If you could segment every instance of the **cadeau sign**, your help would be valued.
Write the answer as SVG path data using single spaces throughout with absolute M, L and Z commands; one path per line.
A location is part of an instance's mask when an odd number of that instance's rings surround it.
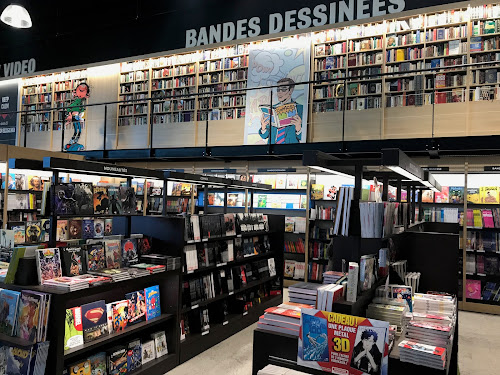
M 367 374 L 388 375 L 388 343 L 389 323 L 377 320 L 329 312 L 312 309 L 302 309 L 297 362 L 300 365 L 334 374 L 345 375 L 358 375 Z

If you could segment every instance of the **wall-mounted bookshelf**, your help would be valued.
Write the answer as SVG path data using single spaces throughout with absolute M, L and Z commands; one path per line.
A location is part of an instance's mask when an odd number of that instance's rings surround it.
M 151 73 L 149 66 L 149 60 L 142 60 L 129 63 L 122 63 L 121 67 L 119 83 L 119 95 L 118 100 L 125 103 L 118 103 L 118 126 L 128 126 L 132 125 L 147 126 L 149 119 L 149 101 L 145 100 L 141 102 L 141 99 L 146 99 L 150 97 L 151 93 L 149 80 Z

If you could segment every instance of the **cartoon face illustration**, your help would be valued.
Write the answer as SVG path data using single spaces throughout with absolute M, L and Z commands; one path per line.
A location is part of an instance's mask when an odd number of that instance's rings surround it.
M 82 99 L 88 97 L 89 93 L 89 86 L 85 83 L 80 83 L 75 90 L 74 95 L 75 96 Z
M 291 99 L 294 88 L 292 84 L 291 85 L 292 80 L 290 80 L 291 82 L 286 81 L 286 82 L 279 83 L 279 85 L 276 89 L 279 102 L 284 103 L 290 101 Z

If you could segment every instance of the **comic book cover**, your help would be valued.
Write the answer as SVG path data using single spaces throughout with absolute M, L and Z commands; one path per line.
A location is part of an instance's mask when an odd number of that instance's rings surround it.
M 142 345 L 142 363 L 144 364 L 156 358 L 155 353 L 155 349 L 154 340 L 148 340 L 150 341 L 143 342 Z
M 25 225 L 23 224 L 16 224 L 11 227 L 14 232 L 14 244 L 21 244 L 25 243 L 26 240 L 25 235 Z
M 69 370 L 71 375 L 93 375 L 91 372 L 91 363 L 89 359 L 86 360 L 81 362 L 79 362 L 75 363 L 69 366 Z
M 18 190 L 27 190 L 26 176 L 23 174 L 15 174 L 15 189 Z
M 8 189 L 12 189 L 14 190 L 16 189 L 15 178 L 15 174 L 11 173 L 9 173 L 7 182 L 8 188 Z M 4 173 L 2 173 L 2 189 L 6 188 L 5 187 L 6 181 L 6 174 Z
M 139 340 L 133 340 L 135 341 L 131 341 L 128 345 L 127 360 L 127 370 L 130 371 L 140 368 L 142 365 L 142 354 L 141 341 Z
M 109 186 L 108 189 L 109 209 L 109 213 L 111 214 L 118 215 L 123 213 L 122 206 L 119 195 L 119 187 L 113 186 Z
M 64 351 L 84 344 L 83 334 L 82 319 L 82 312 L 81 307 L 73 307 L 75 308 L 66 309 L 65 329 L 64 344 Z
M 113 219 L 111 218 L 106 218 L 108 219 L 104 219 L 104 236 L 109 236 L 113 234 Z
M 129 324 L 135 324 L 146 320 L 146 307 L 145 292 L 146 291 L 142 290 L 134 292 L 128 293 L 125 296 L 129 303 L 128 310 L 128 320 Z
M 94 230 L 94 220 L 90 219 L 84 219 L 82 222 L 82 235 L 83 239 L 91 239 L 95 237 Z
M 146 302 L 146 320 L 150 320 L 157 317 L 161 316 L 160 300 L 159 285 L 154 285 L 156 286 L 149 287 L 144 290 Z
M 95 186 L 93 189 L 93 195 L 94 213 L 97 214 L 108 214 L 109 210 L 109 205 L 108 190 L 106 186 Z
M 480 202 L 486 204 L 498 204 L 499 202 L 499 189 L 496 185 L 492 187 L 480 187 Z
M 128 300 L 121 300 L 112 303 L 113 319 L 113 328 L 114 332 L 122 331 L 126 329 L 128 322 Z
M 132 238 L 130 239 L 125 239 L 121 240 L 122 258 L 122 263 L 124 267 L 128 267 L 133 264 L 137 264 L 138 263 L 137 240 L 138 239 Z
M 38 276 L 38 280 L 40 284 L 43 284 L 45 280 L 47 280 L 62 276 L 62 268 L 61 261 L 60 252 L 58 248 L 46 248 L 44 249 L 36 249 L 35 253 L 36 257 Z
M 5 345 L 1 345 L 0 343 L 0 374 L 7 374 L 7 353 L 8 347 Z
M 6 373 L 10 375 L 23 375 L 28 374 L 30 361 L 31 357 L 32 347 L 23 347 L 10 344 L 7 348 L 7 369 Z
M 56 241 L 61 241 L 63 242 L 69 239 L 69 220 L 57 220 L 56 237 Z
M 311 199 L 314 200 L 322 200 L 324 195 L 324 185 L 318 184 L 312 184 L 311 187 Z
M 449 202 L 452 203 L 464 203 L 464 187 L 451 187 L 450 185 L 449 190 Z
M 95 238 L 102 238 L 104 235 L 104 219 L 95 219 L 94 222 L 94 232 Z
M 17 316 L 18 306 L 21 294 L 20 292 L 8 290 L 9 289 L 2 289 L 0 292 L 0 332 L 6 334 L 10 336 L 14 336 L 15 332 Z
M 76 276 L 84 274 L 86 271 L 84 267 L 85 263 L 83 259 L 83 251 L 81 247 L 67 247 L 60 249 L 62 257 L 62 261 L 63 271 L 64 276 Z
M 75 201 L 75 214 L 84 215 L 91 215 L 94 213 L 93 196 L 93 188 L 92 183 L 76 182 L 78 183 L 74 183 L 74 191 L 73 198 Z
M 87 271 L 98 271 L 106 268 L 106 259 L 104 247 L 100 243 L 95 245 L 91 245 L 86 249 L 87 263 Z
M 137 205 L 136 198 L 133 188 L 129 187 L 120 186 L 119 191 L 119 199 L 121 203 L 122 211 L 123 214 L 136 214 Z
M 28 176 L 28 189 L 31 190 L 42 191 L 43 189 L 43 184 L 42 180 L 40 176 Z
M 151 242 L 151 238 L 147 236 L 143 236 L 142 238 L 138 238 L 137 241 L 137 247 L 139 256 L 150 254 L 152 246 Z
M 84 342 L 89 342 L 94 340 L 100 337 L 108 334 L 107 317 L 106 308 L 106 304 L 104 300 L 100 300 L 98 301 L 92 302 L 81 306 L 82 310 L 82 323 L 84 339 Z
M 70 215 L 76 213 L 76 202 L 74 198 L 74 184 L 57 184 L 54 189 L 55 192 L 54 197 L 54 210 L 55 214 L 62 215 Z
M 165 331 L 161 331 L 153 334 L 150 336 L 154 339 L 155 345 L 156 357 L 158 358 L 168 353 Z M 204 309 L 203 312 L 207 311 L 208 313 L 208 310 Z
M 108 352 L 108 374 L 112 375 L 127 374 L 127 350 L 124 346 L 120 346 L 112 349 Z
M 50 219 L 42 219 L 41 222 L 41 230 L 40 241 L 43 242 L 48 242 L 50 239 Z
M 21 294 L 19 303 L 17 327 L 17 336 L 30 342 L 36 342 L 39 328 L 39 321 L 42 310 L 42 296 L 33 292 L 24 290 Z
M 120 240 L 104 240 L 105 247 L 106 259 L 106 264 L 108 269 L 114 269 L 121 268 L 122 258 L 121 244 Z
M 5 250 L 9 249 L 13 249 L 15 244 L 15 240 L 14 231 L 9 229 L 0 229 L 0 248 L 4 249 Z
M 91 367 L 91 375 L 105 375 L 106 373 L 106 353 L 104 352 L 100 352 L 96 354 L 89 357 L 88 360 L 90 361 Z
M 69 239 L 81 239 L 82 237 L 82 220 L 80 219 L 70 219 L 69 222 Z

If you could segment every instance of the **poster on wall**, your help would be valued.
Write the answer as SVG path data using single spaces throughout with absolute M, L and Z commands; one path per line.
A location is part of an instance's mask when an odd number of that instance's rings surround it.
M 17 111 L 18 101 L 18 90 L 19 88 L 17 80 L 16 82 L 0 83 L 0 143 L 3 144 L 15 145 L 16 143 L 18 113 L 8 113 Z
M 250 46 L 249 57 L 248 88 L 253 88 L 278 85 L 272 88 L 251 90 L 247 91 L 244 143 L 248 145 L 261 144 L 285 144 L 306 142 L 307 130 L 307 107 L 309 92 L 309 85 L 295 85 L 297 83 L 309 80 L 310 66 L 310 39 L 305 37 L 300 39 L 291 38 L 276 42 L 264 43 Z
M 388 343 L 389 323 L 372 319 L 310 309 L 301 309 L 301 322 L 299 338 L 297 363 L 300 365 L 334 374 L 349 375 L 373 374 L 382 375 L 388 375 Z

